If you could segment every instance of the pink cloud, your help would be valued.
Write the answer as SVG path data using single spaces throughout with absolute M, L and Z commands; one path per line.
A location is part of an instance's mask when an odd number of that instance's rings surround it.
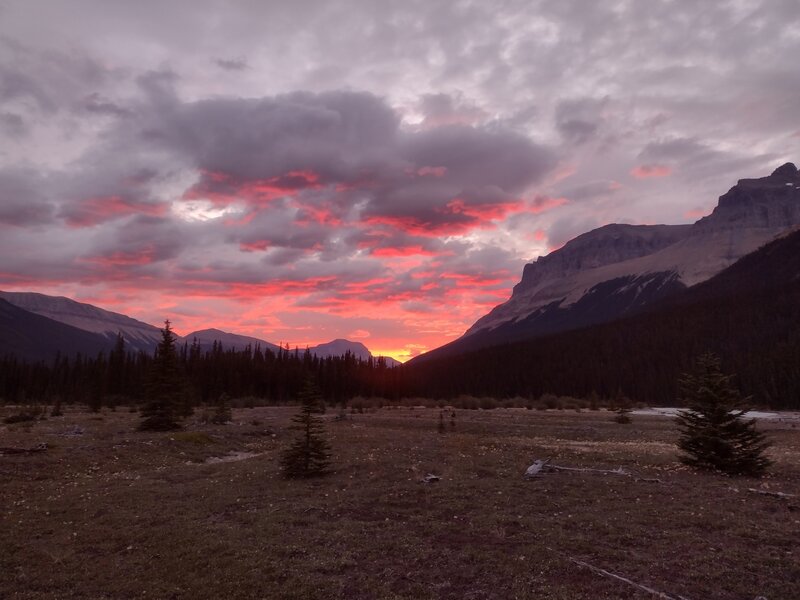
M 637 179 L 657 178 L 669 176 L 672 174 L 672 170 L 669 166 L 652 164 L 654 165 L 640 165 L 631 170 L 630 175 Z
M 79 202 L 66 213 L 66 221 L 69 226 L 75 228 L 91 227 L 119 218 L 134 214 L 141 214 L 151 216 L 163 216 L 166 212 L 167 206 L 163 204 L 151 204 L 127 199 L 116 195 L 86 199 Z

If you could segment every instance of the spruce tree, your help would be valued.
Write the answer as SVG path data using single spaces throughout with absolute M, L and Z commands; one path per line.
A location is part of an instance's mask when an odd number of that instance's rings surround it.
M 727 375 L 722 372 L 719 358 L 710 352 L 698 357 L 694 371 L 683 375 L 679 382 L 680 402 L 688 408 L 680 412 L 677 421 L 681 431 L 678 447 L 685 453 L 679 458 L 683 463 L 698 468 L 715 470 L 732 475 L 761 475 L 771 463 L 763 454 L 768 446 L 764 434 L 755 430 L 755 419 L 744 419 L 745 405 L 751 398 L 741 398 L 739 391 L 731 383 L 732 375 Z
M 232 421 L 232 411 L 230 405 L 230 398 L 227 393 L 223 392 L 219 397 L 214 414 L 211 419 L 211 422 L 215 424 L 225 424 Z
M 294 424 L 290 428 L 299 432 L 298 437 L 284 453 L 281 459 L 281 467 L 284 475 L 289 478 L 302 478 L 322 475 L 328 472 L 330 467 L 330 447 L 324 437 L 324 428 L 321 421 L 316 415 L 322 402 L 322 397 L 318 387 L 311 379 L 307 379 L 298 397 L 301 402 L 300 412 L 292 420 Z
M 162 330 L 162 337 L 152 364 L 146 388 L 147 400 L 141 412 L 142 421 L 139 426 L 139 430 L 158 431 L 168 431 L 181 428 L 175 417 L 183 395 L 183 385 L 180 375 L 175 347 L 175 339 L 170 327 L 170 322 L 166 319 L 165 326 Z

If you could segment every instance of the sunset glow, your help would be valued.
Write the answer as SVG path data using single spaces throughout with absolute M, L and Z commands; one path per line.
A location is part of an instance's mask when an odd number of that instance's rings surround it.
M 158 325 L 169 317 L 180 334 L 211 327 L 300 347 L 340 338 L 360 340 L 373 351 L 403 360 L 453 340 L 512 293 L 525 264 L 606 223 L 680 223 L 702 218 L 726 184 L 742 173 L 759 173 L 797 156 L 796 69 L 783 60 L 767 73 L 756 69 L 746 48 L 759 48 L 758 56 L 795 56 L 797 41 L 783 31 L 788 22 L 763 15 L 761 27 L 728 44 L 727 32 L 744 17 L 732 9 L 693 6 L 668 3 L 652 19 L 624 4 L 534 3 L 514 15 L 490 2 L 461 5 L 457 19 L 429 4 L 414 6 L 351 2 L 309 12 L 305 4 L 173 3 L 159 12 L 157 27 L 147 3 L 121 8 L 88 0 L 76 0 L 73 10 L 47 3 L 32 11 L 18 2 L 3 7 L 0 22 L 0 290 L 63 295 Z M 708 48 L 697 54 L 684 44 L 685 23 L 703 21 Z

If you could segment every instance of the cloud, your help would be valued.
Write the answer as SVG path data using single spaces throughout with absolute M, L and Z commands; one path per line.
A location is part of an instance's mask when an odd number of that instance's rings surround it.
M 571 144 L 583 144 L 596 137 L 603 123 L 603 110 L 609 99 L 581 98 L 560 101 L 556 106 L 555 113 L 556 128 L 563 138 Z
M 53 221 L 54 205 L 49 200 L 45 190 L 47 183 L 41 174 L 31 169 L 17 168 L 0 169 L 0 224 L 10 225 L 20 227 L 31 227 L 43 225 Z
M 243 58 L 225 59 L 219 58 L 214 60 L 214 63 L 220 68 L 227 71 L 242 71 L 248 68 L 248 64 Z
M 0 131 L 9 138 L 13 139 L 23 138 L 28 132 L 28 127 L 26 124 L 24 119 L 18 114 L 8 112 L 6 113 L 0 113 Z
M 431 128 L 446 125 L 472 125 L 481 123 L 487 119 L 488 114 L 474 103 L 465 98 L 460 92 L 452 95 L 443 93 L 435 94 L 425 94 L 420 98 L 418 109 L 424 116 L 422 123 L 423 128 Z
M 631 176 L 637 179 L 642 179 L 666 177 L 672 174 L 672 170 L 669 166 L 654 164 L 650 164 L 646 165 L 640 165 L 631 170 Z

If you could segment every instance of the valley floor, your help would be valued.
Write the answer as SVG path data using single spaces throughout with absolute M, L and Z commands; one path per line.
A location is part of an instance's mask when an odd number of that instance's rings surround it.
M 651 598 L 652 594 L 584 566 L 589 564 L 678 599 L 797 598 L 800 576 L 800 425 L 793 421 L 761 420 L 773 443 L 771 475 L 759 481 L 696 473 L 677 464 L 673 421 L 657 415 L 634 415 L 632 425 L 617 425 L 606 411 L 457 410 L 454 420 L 446 410 L 446 433 L 438 433 L 439 409 L 382 409 L 335 420 L 331 409 L 324 419 L 334 454 L 335 473 L 317 480 L 287 481 L 278 474 L 278 457 L 294 435 L 286 428 L 296 408 L 235 409 L 233 425 L 205 425 L 190 417 L 182 433 L 135 433 L 138 415 L 122 410 L 95 415 L 74 410 L 31 426 L 0 424 L 0 447 L 33 447 L 44 441 L 50 447 L 41 453 L 0 455 L 0 597 L 12 599 L 77 598 L 410 598 L 497 599 L 524 598 L 588 599 Z M 624 467 L 632 476 L 563 471 L 527 481 L 521 476 L 536 457 L 564 466 L 610 469 Z M 747 488 L 795 495 L 784 498 L 751 492 Z M 430 472 L 442 478 L 428 485 L 420 480 Z M 14 412 L 5 406 L 0 418 Z

